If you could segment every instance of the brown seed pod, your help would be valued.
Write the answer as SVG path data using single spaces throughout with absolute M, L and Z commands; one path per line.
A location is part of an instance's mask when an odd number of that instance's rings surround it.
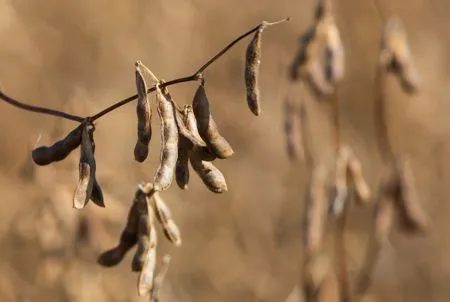
M 69 154 L 81 144 L 82 130 L 82 126 L 80 125 L 71 131 L 67 136 L 50 146 L 43 146 L 36 148 L 32 151 L 32 158 L 35 163 L 42 166 L 65 159 Z
M 161 150 L 160 163 L 154 179 L 154 191 L 162 191 L 167 189 L 171 185 L 178 156 L 178 141 L 179 135 L 172 101 L 167 100 L 165 96 L 157 85 L 156 96 L 158 112 L 161 122 L 161 138 L 162 146 Z
M 149 247 L 145 255 L 144 261 L 142 267 L 142 269 L 139 275 L 138 282 L 138 295 L 143 296 L 148 294 L 152 291 L 154 283 L 154 277 L 156 265 L 156 255 L 157 239 L 156 230 L 154 226 L 153 221 L 154 220 L 153 215 L 154 215 L 152 210 L 149 211 L 149 216 L 151 223 L 151 228 L 149 240 Z
M 403 159 L 398 162 L 399 170 L 399 189 L 396 195 L 396 205 L 399 212 L 402 229 L 406 231 L 424 233 L 428 230 L 429 220 L 425 212 L 419 203 L 416 188 L 415 181 L 409 162 Z
M 348 194 L 347 173 L 348 163 L 350 156 L 351 150 L 345 146 L 340 148 L 336 159 L 335 172 L 335 183 L 334 187 L 335 195 L 332 203 L 332 207 L 333 213 L 337 216 L 341 214 L 348 201 Z
M 145 201 L 140 194 L 136 194 L 136 195 L 132 204 L 129 211 L 125 228 L 123 230 L 120 237 L 119 244 L 115 247 L 101 254 L 98 259 L 98 263 L 103 266 L 108 267 L 114 266 L 118 264 L 123 258 L 128 251 L 137 243 L 137 239 L 139 220 L 142 215 L 147 213 L 147 205 Z
M 284 127 L 286 135 L 287 152 L 290 160 L 294 161 L 299 157 L 304 159 L 305 154 L 301 129 L 303 114 L 301 107 L 294 101 L 293 95 L 290 94 L 285 97 L 285 127 Z
M 188 142 L 186 138 L 179 136 L 178 152 L 178 156 L 175 169 L 175 176 L 177 184 L 182 190 L 186 190 L 188 187 L 189 179 L 190 175 L 189 170 L 189 164 L 188 166 L 189 159 L 190 147 L 189 149 L 190 142 Z
M 259 71 L 261 59 L 261 52 L 262 34 L 265 27 L 262 23 L 259 28 L 250 42 L 247 48 L 246 53 L 245 78 L 245 82 L 247 94 L 247 103 L 249 108 L 254 115 L 258 116 L 261 112 L 260 104 L 259 87 Z
M 132 263 L 132 272 L 138 272 L 142 270 L 148 253 L 150 249 L 150 237 L 153 235 L 150 233 L 155 232 L 152 219 L 153 219 L 152 209 L 148 209 L 148 210 L 141 213 L 138 221 L 137 240 L 137 247 Z M 141 198 L 145 199 L 145 196 Z M 148 207 L 147 201 L 146 203 L 147 207 Z
M 206 146 L 206 144 L 201 137 L 198 131 L 197 121 L 191 105 L 185 105 L 183 109 L 184 123 L 185 124 L 188 131 L 198 140 L 202 142 L 202 144 L 198 144 L 195 146 Z
M 326 32 L 326 70 L 327 80 L 332 83 L 336 83 L 342 79 L 344 75 L 345 68 L 345 64 L 344 51 L 339 31 L 333 19 L 328 22 Z
M 167 239 L 177 246 L 180 246 L 182 242 L 180 232 L 178 227 L 173 221 L 171 216 L 171 212 L 167 205 L 158 193 L 154 193 L 152 197 L 152 201 L 153 201 L 152 205 L 155 213 L 158 220 L 162 226 Z
M 93 139 L 93 132 L 95 129 L 93 124 L 83 124 L 82 138 L 81 145 L 79 167 L 79 181 L 73 197 L 73 207 L 77 209 L 82 209 L 87 203 L 91 198 L 95 180 L 96 164 L 94 153 L 95 147 Z
M 380 65 L 387 70 L 397 75 L 405 91 L 412 93 L 418 91 L 421 85 L 421 81 L 412 56 L 404 25 L 400 19 L 396 17 L 392 17 L 387 22 L 384 29 L 381 42 Z
M 325 224 L 328 207 L 327 184 L 326 179 L 327 169 L 323 166 L 318 166 L 314 168 L 310 186 L 308 200 L 306 206 L 304 224 L 305 222 L 304 231 L 304 247 L 306 256 L 312 255 L 319 251 L 322 245 Z
M 158 302 L 159 300 L 159 292 L 163 284 L 166 274 L 167 274 L 171 258 L 169 255 L 165 255 L 162 260 L 162 265 L 160 269 L 160 270 L 155 279 L 153 288 L 151 292 L 150 298 L 150 302 Z
M 190 155 L 190 161 L 191 165 L 196 173 L 197 173 L 209 190 L 215 193 L 222 193 L 228 191 L 227 186 L 225 178 L 218 168 L 215 167 L 211 162 L 203 161 L 197 152 L 197 149 L 194 149 Z
M 386 241 L 389 235 L 390 231 L 392 227 L 394 216 L 394 211 L 393 198 L 396 190 L 397 184 L 397 179 L 394 173 L 390 173 L 382 179 L 379 190 L 378 195 L 375 201 L 374 228 L 374 237 L 379 246 L 382 246 Z
M 135 66 L 135 78 L 136 86 L 138 97 L 136 105 L 136 111 L 138 123 L 137 124 L 137 141 L 135 145 L 134 152 L 135 160 L 139 162 L 143 162 L 147 158 L 149 151 L 149 144 L 151 140 L 152 132 L 151 124 L 152 112 L 147 95 L 147 86 L 145 82 L 143 74 L 141 69 L 143 64 L 139 61 L 136 61 Z
M 333 272 L 329 272 L 322 282 L 321 283 L 318 289 L 317 298 L 316 302 L 337 302 L 341 301 L 340 298 L 340 294 L 339 283 L 336 274 Z
M 232 156 L 234 152 L 232 148 L 225 138 L 221 136 L 215 123 L 210 111 L 209 104 L 206 94 L 204 86 L 204 81 L 198 88 L 195 94 L 193 102 L 193 109 L 195 117 L 197 121 L 197 125 L 198 131 L 201 137 L 207 145 L 212 152 L 219 158 L 224 159 Z
M 354 153 L 352 152 L 350 155 L 348 162 L 348 169 L 349 175 L 354 187 L 356 195 L 356 202 L 361 205 L 364 205 L 369 203 L 371 193 L 368 185 L 364 178 L 361 167 L 361 163 Z
M 97 206 L 102 207 L 104 208 L 105 206 L 103 193 L 101 187 L 96 179 L 94 179 L 94 183 L 92 193 L 90 200 L 92 200 Z

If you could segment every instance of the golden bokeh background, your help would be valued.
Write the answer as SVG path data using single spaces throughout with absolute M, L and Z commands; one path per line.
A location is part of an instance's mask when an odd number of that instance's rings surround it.
M 86 0 L 70 1 L 0 0 L 0 80 L 2 89 L 11 96 L 32 104 L 57 108 L 79 115 L 89 115 L 135 92 L 133 61 L 140 59 L 159 77 L 168 80 L 190 74 L 231 40 L 264 20 L 270 21 L 291 16 L 291 21 L 264 31 L 261 71 L 262 115 L 255 118 L 247 108 L 244 81 L 244 55 L 249 38 L 240 43 L 205 72 L 212 113 L 223 134 L 233 146 L 236 155 L 217 164 L 227 178 L 229 191 L 223 195 L 212 194 L 194 174 L 188 191 L 181 191 L 174 185 L 163 195 L 181 229 L 184 244 L 179 248 L 173 247 L 161 236 L 158 254 L 170 253 L 172 260 L 160 301 L 285 301 L 300 279 L 302 213 L 308 176 L 304 162 L 290 163 L 286 154 L 283 114 L 283 99 L 288 86 L 287 69 L 296 51 L 299 36 L 312 23 L 315 1 L 280 1 L 130 0 Z M 99 209 L 90 204 L 80 212 L 72 209 L 71 198 L 77 182 L 78 152 L 58 164 L 37 168 L 30 164 L 30 152 L 38 138 L 40 144 L 49 144 L 69 131 L 75 123 L 52 117 L 26 112 L 2 103 L 0 125 L 0 184 L 1 196 L 0 223 L 0 293 L 2 301 L 147 301 L 137 296 L 136 285 L 137 275 L 130 270 L 132 252 L 115 268 L 103 268 L 96 264 L 98 253 L 116 244 L 137 184 L 152 178 L 159 158 L 159 138 L 156 121 L 149 159 L 141 165 L 134 161 L 133 150 L 136 137 L 135 107 L 131 103 L 98 121 L 96 134 L 97 176 L 105 192 L 107 209 Z M 403 20 L 423 83 L 420 95 L 408 98 L 399 93 L 389 99 L 389 125 L 395 150 L 410 155 L 422 203 L 432 219 L 431 232 L 425 237 L 406 237 L 394 232 L 379 261 L 368 301 L 450 301 L 450 251 L 449 220 L 450 142 L 450 72 L 448 54 L 450 39 L 449 2 L 444 0 L 377 0 L 336 0 L 336 15 L 346 52 L 346 74 L 340 90 L 343 137 L 353 148 L 361 160 L 372 190 L 376 189 L 380 175 L 380 155 L 376 146 L 373 115 L 374 75 L 383 23 L 379 11 L 385 17 L 395 14 Z M 352 271 L 358 271 L 370 228 L 371 207 L 351 209 L 349 222 L 347 254 Z M 331 147 L 327 104 L 311 104 L 311 128 L 316 157 L 325 156 Z M 188 83 L 171 87 L 171 93 L 179 103 L 190 103 L 197 84 Z M 86 224 L 89 230 L 83 237 L 79 229 Z

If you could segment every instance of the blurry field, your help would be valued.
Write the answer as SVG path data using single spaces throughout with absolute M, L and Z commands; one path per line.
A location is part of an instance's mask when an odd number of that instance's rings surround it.
M 212 112 L 223 134 L 233 146 L 236 155 L 217 164 L 227 179 L 229 192 L 221 195 L 210 193 L 194 173 L 188 191 L 183 192 L 174 185 L 163 195 L 181 229 L 184 244 L 177 249 L 161 238 L 158 254 L 172 254 L 172 262 L 162 292 L 161 301 L 285 301 L 294 286 L 299 282 L 301 262 L 301 218 L 308 175 L 302 161 L 292 165 L 287 159 L 283 129 L 283 99 L 287 87 L 286 70 L 296 50 L 298 38 L 312 20 L 314 1 L 212 1 L 88 0 L 70 1 L 0 0 L 0 83 L 7 94 L 30 103 L 62 109 L 78 115 L 89 115 L 135 92 L 133 62 L 139 58 L 159 77 L 167 80 L 191 74 L 226 44 L 263 20 L 271 21 L 291 15 L 291 22 L 269 28 L 264 32 L 261 71 L 262 115 L 255 118 L 247 108 L 244 81 L 244 56 L 248 39 L 242 42 L 205 72 Z M 47 144 L 64 135 L 75 124 L 57 118 L 25 112 L 2 103 L 0 124 L 0 186 L 1 194 L 0 225 L 0 301 L 147 301 L 137 297 L 136 286 L 137 275 L 131 272 L 131 252 L 118 267 L 106 269 L 95 264 L 98 253 L 116 244 L 138 181 L 152 179 L 159 156 L 159 135 L 153 135 L 149 159 L 142 165 L 134 161 L 133 150 L 136 137 L 135 105 L 129 105 L 101 119 L 96 130 L 97 177 L 105 192 L 107 209 L 99 209 L 90 204 L 82 211 L 72 210 L 72 194 L 77 182 L 78 151 L 59 164 L 36 168 L 31 165 L 30 151 L 40 134 L 40 144 Z M 423 205 L 432 219 L 432 234 L 423 238 L 406 238 L 394 233 L 380 260 L 371 292 L 373 301 L 450 301 L 450 237 L 447 231 L 449 226 L 450 138 L 450 74 L 448 54 L 450 39 L 449 2 L 445 0 L 379 0 L 383 15 L 397 14 L 404 21 L 425 88 L 419 96 L 409 99 L 399 96 L 390 99 L 389 120 L 394 150 L 410 154 Z M 344 0 L 335 8 L 346 51 L 347 71 L 341 89 L 344 139 L 351 144 L 361 160 L 372 189 L 378 184 L 380 158 L 374 141 L 373 112 L 373 81 L 382 23 L 373 2 L 368 0 Z M 354 208 L 350 216 L 347 251 L 352 270 L 358 270 L 368 237 L 370 210 Z M 329 122 L 324 103 L 312 106 L 312 138 L 316 158 L 325 157 L 332 146 L 327 126 Z M 191 102 L 196 85 L 188 82 L 171 88 L 172 95 L 181 104 Z

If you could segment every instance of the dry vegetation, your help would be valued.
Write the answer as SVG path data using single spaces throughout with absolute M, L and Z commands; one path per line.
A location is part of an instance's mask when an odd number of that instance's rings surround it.
M 95 122 L 95 146 L 89 121 L 72 133 L 75 143 L 65 148 L 74 149 L 81 143 L 84 152 L 59 155 L 61 161 L 39 168 L 31 162 L 31 150 L 42 145 L 51 145 L 74 129 L 78 124 L 64 119 L 25 112 L 3 103 L 0 185 L 3 194 L 0 230 L 1 240 L 0 286 L 3 301 L 145 301 L 150 277 L 157 265 L 154 296 L 163 301 L 300 301 L 302 291 L 317 301 L 343 301 L 352 297 L 364 301 L 447 301 L 450 296 L 446 281 L 450 272 L 446 231 L 450 209 L 446 207 L 449 129 L 447 95 L 449 30 L 445 13 L 450 7 L 445 1 L 345 1 L 316 13 L 316 1 L 261 2 L 259 6 L 246 2 L 80 1 L 72 3 L 2 0 L 0 34 L 5 42 L 0 50 L 2 92 L 31 104 L 56 108 L 80 117 L 92 114 L 138 90 L 140 106 L 127 105 Z M 199 134 L 173 144 L 155 134 L 164 131 L 156 121 L 166 105 L 205 101 L 206 93 L 220 136 L 206 137 L 209 127 L 198 129 Z M 249 36 L 203 73 L 206 84 L 188 83 L 157 89 L 161 105 L 149 112 L 145 102 L 154 102 L 155 94 L 142 94 L 143 89 L 168 83 L 151 77 L 137 58 L 146 64 L 155 74 L 169 80 L 191 72 L 238 35 L 265 19 L 272 20 L 291 15 L 292 21 L 270 30 L 260 26 L 256 32 L 263 35 L 261 66 L 258 61 L 260 53 L 253 51 L 260 41 Z M 174 182 L 167 191 L 158 148 L 162 143 L 186 157 L 165 159 L 174 169 Z M 179 106 L 180 120 L 174 115 L 171 124 L 194 133 L 188 115 L 201 115 L 194 105 Z M 157 194 L 146 198 L 141 193 L 155 191 L 149 184 L 138 187 L 135 204 L 130 195 L 139 183 L 150 180 L 160 184 Z M 106 251 L 119 265 L 109 269 L 99 266 L 96 259 Z M 386 24 L 391 14 L 400 17 L 406 37 L 387 38 L 389 32 L 400 33 L 398 23 Z M 305 32 L 306 56 L 296 56 L 299 35 Z M 214 165 L 205 158 L 203 141 L 215 154 Z M 134 256 L 125 252 L 131 245 L 139 245 Z M 291 69 L 293 57 L 302 68 Z M 137 241 L 127 242 L 127 229 Z M 195 173 L 187 174 L 188 159 Z M 223 136 L 233 149 L 223 147 Z M 151 236 L 165 233 L 168 240 Z M 48 162 L 48 149 L 40 160 Z M 243 73 L 246 65 L 257 69 Z M 353 200 L 362 206 L 353 208 Z M 79 172 L 79 161 L 85 165 Z M 148 128 L 150 115 L 154 121 Z

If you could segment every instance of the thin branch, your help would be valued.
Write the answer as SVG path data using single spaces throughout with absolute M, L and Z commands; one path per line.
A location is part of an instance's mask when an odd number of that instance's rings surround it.
M 24 110 L 33 112 L 51 115 L 64 118 L 73 121 L 82 122 L 87 119 L 94 121 L 132 101 L 137 99 L 137 94 L 126 98 L 110 106 L 90 117 L 85 118 L 54 109 L 47 108 L 30 105 L 24 103 L 16 100 L 8 96 L 1 91 L 0 92 L 0 99 L 1 99 L 10 104 Z M 195 81 L 201 78 L 201 73 L 230 49 L 237 43 L 249 35 L 259 30 L 261 26 L 266 26 L 275 25 L 290 20 L 290 17 L 278 21 L 272 22 L 264 21 L 260 24 L 237 38 L 230 43 L 201 67 L 196 72 L 190 76 L 179 78 L 160 84 L 161 88 L 177 84 L 191 81 Z M 156 90 L 155 85 L 147 90 L 147 94 Z
M 81 122 L 85 119 L 84 118 L 79 116 L 70 114 L 65 112 L 54 109 L 36 106 L 27 104 L 17 100 L 3 93 L 3 91 L 0 91 L 0 99 L 1 99 L 10 104 L 21 109 L 32 112 L 50 115 L 55 116 L 74 121 Z

